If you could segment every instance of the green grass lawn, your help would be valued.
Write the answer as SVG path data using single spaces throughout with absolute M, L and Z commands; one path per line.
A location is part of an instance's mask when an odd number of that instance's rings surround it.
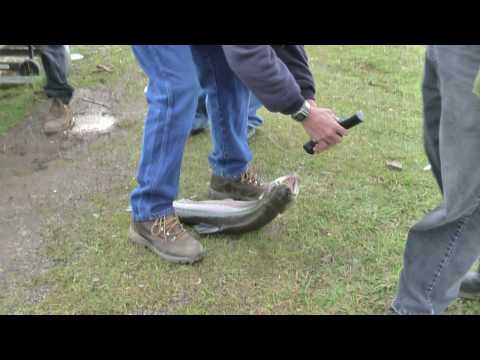
M 0 84 L 0 136 L 4 135 L 8 130 L 16 125 L 19 121 L 23 120 L 33 106 L 38 95 L 34 93 L 41 90 L 41 85 L 43 81 L 43 77 L 39 77 L 38 81 L 32 84 L 24 85 L 8 85 Z
M 26 286 L 48 286 L 51 290 L 42 302 L 15 307 L 16 313 L 119 314 L 129 313 L 210 314 L 383 314 L 395 294 L 407 230 L 423 214 L 438 203 L 440 197 L 432 176 L 422 169 L 428 164 L 423 151 L 421 135 L 422 120 L 420 88 L 424 50 L 423 46 L 307 46 L 318 89 L 317 103 L 335 109 L 340 116 L 348 116 L 358 110 L 364 110 L 366 122 L 351 131 L 344 144 L 324 154 L 314 157 L 306 156 L 301 146 L 307 139 L 303 129 L 288 118 L 262 110 L 266 123 L 253 142 L 254 165 L 264 179 L 272 179 L 294 171 L 301 177 L 301 192 L 295 205 L 284 215 L 262 230 L 239 237 L 212 236 L 201 239 L 208 252 L 203 262 L 192 266 L 181 266 L 167 263 L 148 251 L 128 243 L 126 237 L 130 219 L 125 209 L 128 205 L 128 193 L 135 184 L 121 184 L 110 194 L 90 194 L 95 210 L 101 220 L 93 220 L 90 212 L 79 211 L 70 227 L 50 227 L 46 254 L 58 264 Z M 202 135 L 189 141 L 184 158 L 180 197 L 205 196 L 209 175 L 207 157 L 210 147 L 209 136 Z M 127 160 L 133 165 L 137 161 L 142 128 L 140 123 L 134 128 L 136 136 L 127 143 L 112 142 L 99 149 L 99 153 L 125 147 L 131 155 Z M 449 313 L 460 314 L 480 313 L 480 303 L 458 301 L 449 309 Z M 129 51 L 114 46 L 112 59 L 122 59 L 124 68 L 137 69 Z M 389 171 L 384 164 L 389 160 L 402 161 L 403 172 Z M 89 86 L 93 84 L 91 76 L 76 75 L 78 84 Z M 13 297 L 0 300 L 0 313 L 17 300 Z M 144 83 L 130 83 L 131 91 L 141 94 Z

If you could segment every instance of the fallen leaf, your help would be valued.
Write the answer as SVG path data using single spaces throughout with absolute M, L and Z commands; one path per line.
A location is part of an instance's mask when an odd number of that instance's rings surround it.
M 403 169 L 403 168 L 402 164 L 398 161 L 387 161 L 386 164 L 387 168 L 391 170 L 398 171 L 402 171 Z
M 95 67 L 98 69 L 106 72 L 112 73 L 113 72 L 112 68 L 109 67 L 101 64 L 99 64 Z

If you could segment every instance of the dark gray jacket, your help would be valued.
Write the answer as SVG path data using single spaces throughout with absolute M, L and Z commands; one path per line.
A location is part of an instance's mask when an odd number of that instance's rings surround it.
M 231 68 L 247 87 L 249 87 L 252 91 L 268 110 L 285 114 L 292 114 L 300 109 L 305 99 L 314 99 L 315 91 L 315 86 L 312 74 L 309 68 L 308 59 L 303 45 L 222 45 L 228 63 Z

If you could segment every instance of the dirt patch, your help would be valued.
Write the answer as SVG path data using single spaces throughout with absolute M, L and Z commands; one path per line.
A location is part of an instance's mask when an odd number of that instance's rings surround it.
M 50 137 L 43 135 L 42 124 L 49 107 L 49 101 L 43 101 L 36 106 L 28 117 L 12 130 L 0 137 L 0 183 L 3 190 L 0 194 L 0 292 L 8 295 L 8 289 L 15 285 L 16 280 L 20 278 L 30 278 L 43 272 L 53 265 L 49 259 L 42 255 L 41 251 L 48 226 L 61 226 L 72 219 L 65 219 L 65 214 L 76 208 L 88 209 L 88 194 L 98 192 L 106 192 L 120 184 L 129 184 L 134 174 L 134 168 L 124 161 L 129 156 L 127 147 L 118 146 L 118 151 L 102 151 L 102 147 L 108 146 L 117 141 L 122 144 L 127 137 L 132 144 L 138 136 L 131 136 L 138 131 L 138 127 L 125 126 L 130 120 L 140 124 L 145 108 L 144 101 L 133 104 L 125 104 L 119 100 L 119 96 L 108 89 L 91 90 L 87 89 L 78 89 L 71 104 L 74 117 L 96 119 L 108 119 L 112 122 L 109 127 L 98 132 L 86 131 L 70 131 Z M 29 294 L 27 301 L 37 301 L 46 293 L 46 289 L 42 288 Z M 128 115 L 124 116 L 125 105 L 128 106 Z
M 93 140 L 96 136 L 110 132 L 111 127 L 106 131 L 85 133 L 77 131 L 78 127 L 67 132 L 48 137 L 43 134 L 42 127 L 49 108 L 49 102 L 45 101 L 35 107 L 30 116 L 18 126 L 0 138 L 0 166 L 2 170 L 0 174 L 0 181 L 12 176 L 28 176 L 35 172 L 47 169 L 50 161 L 63 157 L 67 150 L 88 140 Z M 108 92 L 97 90 L 79 89 L 72 101 L 71 106 L 75 118 L 82 119 L 86 117 L 98 120 L 107 116 L 112 119 L 111 110 L 115 104 L 115 100 L 112 94 Z M 88 102 L 83 99 L 94 98 L 98 103 L 107 104 L 108 108 L 104 106 Z

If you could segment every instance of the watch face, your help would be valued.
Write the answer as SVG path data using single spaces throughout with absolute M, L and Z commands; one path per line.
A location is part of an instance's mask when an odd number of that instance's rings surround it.
M 299 114 L 297 114 L 296 119 L 298 121 L 303 122 L 306 118 L 307 116 L 305 114 L 301 113 Z

